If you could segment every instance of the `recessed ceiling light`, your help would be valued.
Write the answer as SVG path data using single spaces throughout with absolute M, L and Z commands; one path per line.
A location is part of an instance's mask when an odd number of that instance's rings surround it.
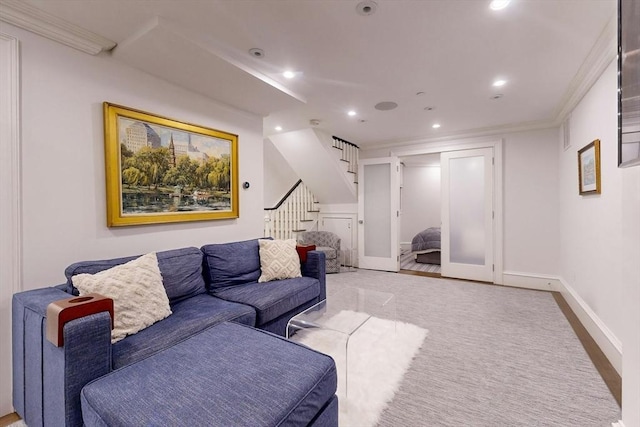
M 431 111 L 435 110 L 435 107 L 431 106 L 424 107 L 424 110 L 427 111 Z
M 491 96 L 490 99 L 495 100 L 499 99 L 503 97 L 503 94 L 495 94 Z
M 501 10 L 507 7 L 510 2 L 510 0 L 492 0 L 489 7 L 493 10 Z
M 441 127 L 441 125 L 437 123 L 436 123 L 432 125 L 432 128 L 437 129 Z
M 290 70 L 288 70 L 283 73 L 284 78 L 291 79 L 295 77 L 296 73 Z
M 508 82 L 505 80 L 500 79 L 495 81 L 494 80 L 493 85 L 495 87 L 499 87 L 503 86 Z
M 280 126 L 276 126 L 275 129 L 277 131 L 282 131 L 283 128 Z
M 356 114 L 356 112 L 352 110 L 351 110 L 346 113 L 350 116 L 355 116 Z
M 416 96 L 421 96 L 425 95 L 425 92 L 421 91 L 420 91 L 416 93 Z

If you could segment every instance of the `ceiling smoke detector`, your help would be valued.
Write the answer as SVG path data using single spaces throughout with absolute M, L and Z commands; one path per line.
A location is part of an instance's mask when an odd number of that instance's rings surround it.
M 254 57 L 259 58 L 263 58 L 265 55 L 264 51 L 262 49 L 258 48 L 253 48 L 249 50 L 249 53 Z
M 319 126 L 320 124 L 320 120 L 316 119 L 311 119 L 309 122 L 311 126 Z
M 360 15 L 367 16 L 372 15 L 376 12 L 377 8 L 377 3 L 373 1 L 369 0 L 365 0 L 357 4 L 356 9 L 357 13 Z
M 490 97 L 491 100 L 497 100 L 503 97 L 503 94 L 495 94 Z

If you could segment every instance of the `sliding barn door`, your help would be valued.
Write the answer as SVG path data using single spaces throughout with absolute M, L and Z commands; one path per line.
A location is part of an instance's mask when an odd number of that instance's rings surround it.
M 493 148 L 488 148 L 447 152 L 441 154 L 442 218 L 442 247 L 441 257 L 442 276 L 489 282 L 494 282 L 494 252 L 493 241 L 494 237 L 493 204 Z

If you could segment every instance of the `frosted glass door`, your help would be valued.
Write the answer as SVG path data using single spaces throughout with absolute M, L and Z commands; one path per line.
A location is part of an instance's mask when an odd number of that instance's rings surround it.
M 390 158 L 361 160 L 359 166 L 358 184 L 359 202 L 358 235 L 358 255 L 360 268 L 390 271 L 399 271 L 398 215 L 399 203 L 399 161 L 394 157 Z
M 493 181 L 492 148 L 441 153 L 442 178 L 442 276 L 493 282 Z

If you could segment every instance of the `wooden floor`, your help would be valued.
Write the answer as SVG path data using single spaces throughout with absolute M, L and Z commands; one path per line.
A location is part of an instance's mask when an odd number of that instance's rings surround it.
M 579 320 L 560 292 L 552 292 L 554 298 L 556 302 L 572 327 L 578 338 L 581 342 L 592 362 L 600 374 L 619 406 L 621 406 L 622 385 L 622 381 L 621 377 L 613 367 L 600 348 Z
M 12 423 L 17 421 L 21 419 L 16 413 L 13 413 L 0 417 L 0 427 L 5 427 Z

